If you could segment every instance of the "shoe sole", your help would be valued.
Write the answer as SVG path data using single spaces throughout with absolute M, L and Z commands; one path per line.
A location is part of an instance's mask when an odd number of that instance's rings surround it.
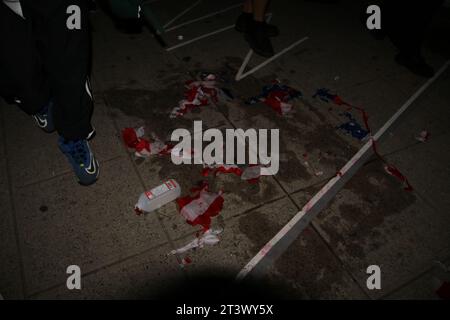
M 86 183 L 79 180 L 78 181 L 79 184 L 83 186 L 88 186 L 92 185 L 98 181 L 99 174 L 100 168 L 99 169 L 99 165 L 97 162 L 96 167 L 97 165 L 97 170 L 96 174 L 95 179 L 90 182 Z
M 93 181 L 88 183 L 84 183 L 80 181 L 77 182 L 82 186 L 90 186 L 94 184 L 98 181 L 98 178 L 94 180 Z

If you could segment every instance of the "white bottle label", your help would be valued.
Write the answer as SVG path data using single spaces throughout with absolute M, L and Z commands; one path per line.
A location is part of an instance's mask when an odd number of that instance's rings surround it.
M 145 192 L 146 196 L 151 200 L 154 198 L 159 196 L 171 190 L 176 188 L 175 184 L 171 181 L 173 180 L 168 180 L 161 185 L 152 189 L 152 190 Z

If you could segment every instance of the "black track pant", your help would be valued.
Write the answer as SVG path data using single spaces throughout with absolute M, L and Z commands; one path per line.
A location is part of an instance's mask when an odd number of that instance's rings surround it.
M 444 0 L 424 0 L 418 1 L 396 0 L 385 0 L 384 4 L 381 8 L 382 20 L 384 19 L 388 34 L 394 44 L 399 50 L 404 55 L 416 56 L 420 55 L 421 47 L 424 40 L 425 34 L 434 14 L 442 4 Z
M 53 114 L 56 129 L 60 135 L 69 140 L 84 138 L 92 131 L 90 120 L 92 114 L 93 106 L 88 78 L 88 74 L 90 62 L 90 39 L 87 4 L 85 0 L 20 0 L 24 18 L 15 13 L 0 0 L 0 95 L 4 97 L 16 97 L 21 101 L 20 106 L 26 113 L 33 115 L 40 111 L 51 99 L 54 103 Z

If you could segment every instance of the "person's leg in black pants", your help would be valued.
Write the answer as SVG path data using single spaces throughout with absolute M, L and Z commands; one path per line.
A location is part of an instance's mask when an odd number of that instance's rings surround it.
M 81 0 L 54 0 L 50 1 L 42 0 L 24 0 L 33 12 L 35 28 L 39 41 L 39 45 L 45 71 L 48 77 L 55 105 L 53 115 L 56 129 L 60 135 L 69 140 L 84 139 L 93 131 L 90 122 L 93 106 L 89 85 L 88 77 L 90 58 L 90 39 L 87 1 Z M 80 26 L 72 26 L 68 27 L 68 20 L 74 11 L 68 10 L 71 5 L 76 5 L 80 10 Z
M 25 19 L 14 12 L 5 5 L 0 2 L 0 41 L 1 45 L 0 56 L 0 95 L 12 101 L 16 101 L 23 111 L 31 115 L 38 113 L 50 101 L 50 90 L 48 81 L 44 75 L 42 61 L 36 45 L 37 41 L 32 29 L 32 23 L 30 19 Z
M 396 61 L 407 68 L 415 74 L 426 77 L 431 77 L 434 73 L 433 68 L 426 63 L 421 53 L 421 49 L 425 36 L 426 31 L 432 19 L 433 15 L 444 2 L 441 0 L 432 0 L 413 2 L 397 0 L 399 1 L 385 1 L 385 5 L 382 12 L 386 18 L 387 28 L 387 33 L 399 52 L 396 57 Z
M 24 18 L 17 16 L 0 1 L 0 34 L 3 48 L 0 63 L 0 69 L 6 72 L 0 76 L 3 89 L 2 96 L 15 96 L 23 110 L 33 115 L 40 126 L 48 132 L 54 128 L 60 134 L 59 147 L 65 153 L 81 184 L 87 185 L 96 181 L 98 174 L 98 165 L 87 141 L 94 133 L 90 122 L 93 106 L 88 77 L 90 58 L 90 42 L 87 1 L 83 0 L 22 0 L 21 4 Z

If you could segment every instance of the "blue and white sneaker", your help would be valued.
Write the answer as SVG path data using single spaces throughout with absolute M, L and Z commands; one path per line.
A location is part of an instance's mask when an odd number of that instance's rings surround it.
M 52 111 L 53 107 L 53 103 L 54 102 L 50 101 L 47 105 L 43 107 L 41 111 L 33 116 L 34 119 L 39 127 L 43 130 L 48 133 L 55 131 L 55 129 Z
M 80 184 L 86 186 L 90 185 L 96 182 L 99 174 L 99 165 L 86 139 L 82 139 L 70 141 L 65 140 L 63 137 L 59 137 L 58 143 L 60 150 L 65 154 L 73 168 L 76 175 Z

